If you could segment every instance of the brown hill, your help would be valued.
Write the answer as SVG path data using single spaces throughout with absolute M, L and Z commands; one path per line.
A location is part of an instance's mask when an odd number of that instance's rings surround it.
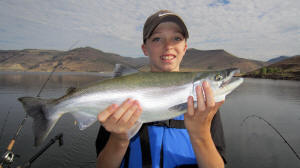
M 273 64 L 266 66 L 254 71 L 248 73 L 243 76 L 248 77 L 260 78 L 279 79 L 298 80 L 300 80 L 300 55 L 297 55 L 290 58 L 285 59 L 282 61 L 277 62 Z
M 61 61 L 61 65 L 55 71 L 62 71 L 101 72 L 105 72 L 112 71 L 115 65 L 115 64 L 119 63 L 135 67 L 136 66 L 144 65 L 148 62 L 146 57 L 139 58 L 123 57 L 116 54 L 102 52 L 102 51 L 88 47 L 83 48 L 78 48 L 68 51 L 42 50 L 29 49 L 18 51 L 13 50 L 11 51 L 0 51 L 0 70 L 21 71 L 52 71 L 55 66 Z
M 8 50 L 0 51 L 0 70 L 24 71 L 31 70 L 35 70 L 38 65 L 43 63 L 48 65 L 49 66 L 42 68 L 42 67 L 38 70 L 41 71 L 47 71 L 47 67 L 50 66 L 54 67 L 53 66 L 55 58 L 59 55 L 63 53 L 64 52 L 52 50 L 42 50 L 30 49 L 27 49 L 23 50 L 19 50 L 21 51 L 15 50 Z
M 148 70 L 148 57 L 143 57 L 137 58 L 125 57 L 112 53 L 108 53 L 89 47 L 78 48 L 68 51 L 44 50 L 29 49 L 17 51 L 18 50 L 0 51 L 0 70 L 21 71 L 52 71 L 55 66 L 61 61 L 61 65 L 55 71 L 60 71 L 103 72 L 111 72 L 116 64 L 119 63 L 138 68 L 143 66 L 142 70 Z M 250 60 L 239 58 L 223 50 L 210 50 L 204 51 L 193 49 L 189 49 L 184 57 L 181 68 L 184 71 L 189 71 L 212 70 L 229 68 L 234 67 L 240 68 L 243 73 L 261 67 L 265 63 L 258 61 Z
M 294 56 L 290 58 L 288 58 L 282 61 L 269 65 L 268 67 L 274 67 L 281 68 L 282 70 L 291 72 L 300 71 L 300 55 L 295 55 L 297 56 Z
M 266 63 L 260 61 L 252 60 L 241 58 L 239 58 L 229 53 L 224 50 L 205 50 L 190 49 L 186 52 L 186 56 L 183 59 L 182 66 L 180 67 L 184 70 L 191 70 L 189 69 L 198 70 L 213 70 L 230 68 L 234 67 L 240 69 L 242 73 L 244 72 L 248 72 L 259 68 L 265 65 Z

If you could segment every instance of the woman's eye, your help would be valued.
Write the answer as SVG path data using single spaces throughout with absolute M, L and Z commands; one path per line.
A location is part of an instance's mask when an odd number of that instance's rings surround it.
M 177 41 L 181 41 L 183 39 L 180 37 L 175 37 L 176 42 Z
M 156 37 L 152 39 L 153 42 L 157 42 L 161 40 L 160 39 L 159 37 Z

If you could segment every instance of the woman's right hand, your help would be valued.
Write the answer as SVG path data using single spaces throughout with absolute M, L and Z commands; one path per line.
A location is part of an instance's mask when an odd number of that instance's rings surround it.
M 133 100 L 129 98 L 123 102 L 120 106 L 113 104 L 109 106 L 103 111 L 98 114 L 98 119 L 102 126 L 109 132 L 110 132 L 113 137 L 120 141 L 127 142 L 129 141 L 128 133 L 130 129 L 135 123 L 141 115 L 142 109 L 139 104 L 137 100 Z

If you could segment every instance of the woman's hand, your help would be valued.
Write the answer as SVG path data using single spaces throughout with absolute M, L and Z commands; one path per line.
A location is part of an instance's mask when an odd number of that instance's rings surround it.
M 216 167 L 223 168 L 224 164 L 223 160 L 218 152 L 214 143 L 210 132 L 211 124 L 213 118 L 219 108 L 224 102 L 223 101 L 216 103 L 214 100 L 213 92 L 206 81 L 201 85 L 204 87 L 198 86 L 196 87 L 197 99 L 197 108 L 194 108 L 194 101 L 192 95 L 188 99 L 188 111 L 184 116 L 184 120 L 185 126 L 189 132 L 190 138 L 197 161 L 199 167 L 207 168 Z M 204 97 L 203 90 L 205 95 Z
M 138 119 L 140 117 L 142 110 L 137 100 L 133 100 L 129 98 L 129 99 L 125 100 L 120 106 L 113 104 L 109 106 L 103 111 L 98 114 L 98 119 L 102 126 L 109 132 L 110 132 L 113 137 L 120 141 L 129 142 L 128 132 Z
M 214 116 L 219 108 L 224 102 L 224 101 L 219 102 L 215 103 L 212 90 L 209 85 L 208 82 L 204 81 L 201 88 L 201 86 L 197 86 L 196 88 L 197 100 L 197 108 L 194 108 L 194 101 L 192 96 L 188 97 L 188 108 L 187 112 L 184 117 L 184 122 L 187 129 L 192 139 L 193 138 L 199 138 L 201 139 L 206 138 L 211 135 L 210 134 L 211 123 Z M 203 94 L 203 90 L 205 95 L 205 97 Z
M 105 129 L 111 133 L 109 138 L 105 146 L 98 156 L 97 163 L 97 168 L 103 167 L 107 168 L 108 167 L 120 167 L 121 163 L 123 159 L 129 144 L 129 140 L 128 133 L 129 131 L 141 115 L 142 110 L 138 102 L 138 101 L 130 99 L 125 100 L 120 106 L 113 104 L 109 106 L 103 111 L 98 114 L 98 119 L 101 124 Z

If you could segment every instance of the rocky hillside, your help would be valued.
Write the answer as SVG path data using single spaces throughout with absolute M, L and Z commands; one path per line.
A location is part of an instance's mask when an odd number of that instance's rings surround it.
M 296 56 L 291 57 L 275 63 L 268 66 L 263 67 L 259 69 L 248 73 L 243 76 L 247 77 L 261 78 L 276 79 L 281 79 L 296 80 L 300 80 L 300 55 L 296 55 Z
M 111 72 L 116 64 L 119 63 L 139 68 L 141 67 L 145 70 L 149 69 L 148 65 L 148 57 L 142 57 L 138 58 L 124 57 L 116 54 L 103 52 L 103 51 L 88 47 L 83 48 L 78 48 L 68 51 L 44 50 L 31 49 L 19 50 L 4 50 L 0 51 L 0 70 L 19 71 L 52 71 L 55 66 L 60 63 L 56 71 L 66 71 L 73 72 L 71 71 L 92 72 Z M 206 51 L 194 49 L 189 49 L 186 54 L 182 63 L 181 70 L 186 71 L 213 70 L 235 67 L 240 68 L 242 72 L 248 72 L 266 65 L 264 62 L 239 58 L 223 50 L 208 50 Z
M 66 71 L 70 72 L 74 71 L 85 72 L 105 72 L 112 71 L 116 63 L 120 63 L 125 64 L 131 66 L 139 66 L 143 65 L 147 63 L 147 57 L 139 58 L 123 57 L 119 55 L 110 53 L 106 53 L 99 50 L 88 47 L 84 48 L 79 48 L 68 51 L 43 50 L 29 49 L 18 51 L 0 51 L 0 70 L 21 71 L 52 71 L 54 66 L 61 63 L 55 71 Z
M 288 58 L 291 58 L 288 56 L 278 56 L 280 57 L 273 58 L 267 61 L 269 64 L 273 64 L 277 62 L 282 61 Z
M 182 65 L 182 69 L 193 70 L 210 70 L 223 69 L 235 67 L 240 69 L 242 73 L 251 71 L 259 68 L 267 64 L 261 61 L 251 60 L 237 57 L 229 53 L 224 50 L 206 50 L 206 51 L 194 49 L 189 49 L 186 54 L 186 55 L 183 59 Z

